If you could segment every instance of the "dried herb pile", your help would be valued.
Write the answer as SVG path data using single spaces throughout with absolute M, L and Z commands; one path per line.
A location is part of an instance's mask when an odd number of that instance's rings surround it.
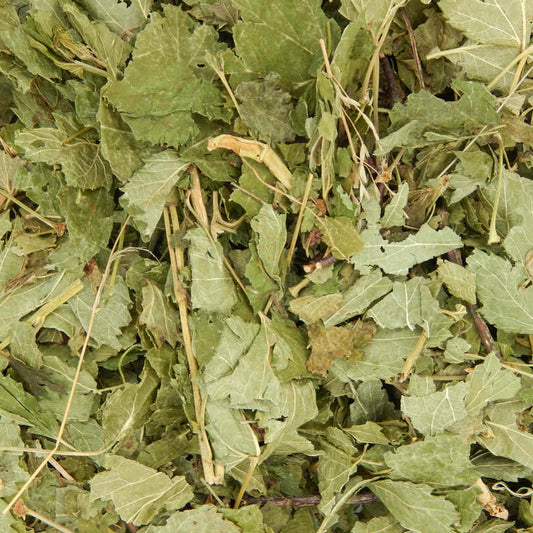
M 0 0 L 0 488 L 2 532 L 282 533 L 301 532 L 532 532 L 533 420 L 533 125 L 532 0 L 130 0 Z

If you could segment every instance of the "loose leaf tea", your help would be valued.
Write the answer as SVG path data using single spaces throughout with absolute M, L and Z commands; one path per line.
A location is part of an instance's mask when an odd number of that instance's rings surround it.
M 4 532 L 276 533 L 525 532 L 533 529 L 533 362 L 533 71 L 532 0 L 87 0 L 5 1 L 0 3 L 0 531 Z

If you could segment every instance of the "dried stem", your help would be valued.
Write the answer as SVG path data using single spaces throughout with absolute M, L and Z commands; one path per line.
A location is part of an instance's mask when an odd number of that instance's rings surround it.
M 287 257 L 287 263 L 286 268 L 288 272 L 289 267 L 290 268 L 294 254 L 297 241 L 304 215 L 312 184 L 313 176 L 310 172 L 306 185 L 303 197 L 295 227 Z
M 198 434 L 202 466 L 207 484 L 221 484 L 224 474 L 221 466 L 214 463 L 212 452 L 205 428 L 205 409 L 200 390 L 194 379 L 198 371 L 198 365 L 193 350 L 191 333 L 188 318 L 188 306 L 186 290 L 179 278 L 179 274 L 184 266 L 184 250 L 180 247 L 174 247 L 171 242 L 172 233 L 179 230 L 179 220 L 176 205 L 166 205 L 164 211 L 164 218 L 167 241 L 169 252 L 175 299 L 177 303 L 179 312 L 184 344 L 191 381 L 196 421 L 198 427 L 194 429 Z
M 405 7 L 401 7 L 400 11 L 404 20 L 408 33 L 412 51 L 414 61 L 415 61 L 416 68 L 419 84 L 421 89 L 425 89 L 425 85 L 424 83 L 421 63 L 417 48 L 415 36 Z
M 244 498 L 243 501 L 244 505 L 261 505 L 269 503 L 280 507 L 289 509 L 301 507 L 315 506 L 319 504 L 321 500 L 320 495 L 312 495 L 310 496 L 304 496 L 288 498 L 279 497 L 273 498 L 263 497 L 265 498 Z M 379 501 L 377 497 L 372 492 L 366 491 L 349 498 L 346 504 L 349 505 L 363 505 Z
M 489 353 L 494 352 L 497 357 L 501 360 L 502 358 L 498 348 L 491 334 L 487 324 L 479 314 L 475 305 L 465 302 L 465 304 L 470 315 L 478 332 L 478 334 L 485 349 Z M 446 253 L 446 255 L 449 261 L 462 266 L 461 256 L 459 250 L 454 250 Z

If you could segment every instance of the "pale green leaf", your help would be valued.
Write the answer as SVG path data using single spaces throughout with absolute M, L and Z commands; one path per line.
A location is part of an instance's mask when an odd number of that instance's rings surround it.
M 529 43 L 529 37 L 533 15 L 533 5 L 527 0 L 488 0 L 481 3 L 477 0 L 440 0 L 439 5 L 450 24 L 459 29 L 467 36 L 477 41 L 489 44 L 496 44 L 516 47 L 523 50 Z
M 389 274 L 405 275 L 412 266 L 431 259 L 454 249 L 462 247 L 461 238 L 451 229 L 447 227 L 439 231 L 433 229 L 425 223 L 417 233 L 411 234 L 403 241 L 390 243 L 381 238 L 374 229 L 369 229 L 362 232 L 361 236 L 366 247 L 361 254 L 356 254 L 352 259 L 352 263 L 358 268 L 369 265 L 379 266 L 385 272 Z
M 465 399 L 465 405 L 467 410 L 473 414 L 482 409 L 487 403 L 499 400 L 513 399 L 521 387 L 521 382 L 519 377 L 514 375 L 512 371 L 501 367 L 500 361 L 495 354 L 490 354 L 481 365 L 477 365 L 473 371 L 468 377 L 470 388 Z
M 370 484 L 370 488 L 401 525 L 410 530 L 419 532 L 428 531 L 435 533 L 452 533 L 452 525 L 460 518 L 453 504 L 441 496 L 432 496 L 430 487 L 426 485 L 407 482 L 384 480 Z
M 143 166 L 136 170 L 128 182 L 123 188 L 124 194 L 121 198 L 121 202 L 125 209 L 132 217 L 144 240 L 148 240 L 152 234 L 162 214 L 163 208 L 170 192 L 190 164 L 171 150 L 167 150 L 152 155 L 146 158 Z
M 473 525 L 479 518 L 483 511 L 482 504 L 477 500 L 481 490 L 475 485 L 465 489 L 448 491 L 445 495 L 447 500 L 451 501 L 455 506 L 461 515 L 460 525 L 455 525 L 455 527 L 459 532 L 468 533 L 472 531 Z
M 271 205 L 265 204 L 261 208 L 258 214 L 252 219 L 251 224 L 252 228 L 258 236 L 257 252 L 267 273 L 274 279 L 279 279 L 280 271 L 280 263 L 287 238 L 286 221 L 286 215 L 277 214 Z
M 505 403 L 495 405 L 488 409 L 489 420 L 484 421 L 489 431 L 488 436 L 478 436 L 477 440 L 493 454 L 511 459 L 533 470 L 533 435 L 529 432 L 523 431 L 518 427 L 516 419 L 516 411 L 522 406 L 518 405 L 516 409 L 510 401 L 507 406 Z
M 147 326 L 154 336 L 156 345 L 160 345 L 166 340 L 173 348 L 178 340 L 178 334 L 179 314 L 170 304 L 168 300 L 160 289 L 154 284 L 150 282 L 142 289 L 142 311 L 139 317 L 139 321 Z
M 224 519 L 223 515 L 217 512 L 217 508 L 211 505 L 204 505 L 192 510 L 177 512 L 171 515 L 164 526 L 157 526 L 151 525 L 146 529 L 146 533 L 241 533 L 242 530 L 230 521 Z
M 201 71 L 200 65 L 205 65 L 205 52 L 213 52 L 220 48 L 213 28 L 206 25 L 200 26 L 180 8 L 166 3 L 162 13 L 152 13 L 149 23 L 137 38 L 132 61 L 127 65 L 122 81 L 109 81 L 103 94 L 121 113 L 124 120 L 129 124 L 135 137 L 157 144 L 166 143 L 177 146 L 196 136 L 199 131 L 193 113 L 213 119 L 229 119 L 232 111 L 224 108 L 221 92 Z
M 422 327 L 425 334 L 430 340 L 431 345 L 436 345 L 452 335 L 449 329 L 452 320 L 442 315 L 438 301 L 432 295 L 427 282 L 424 278 L 418 276 L 406 282 L 394 282 L 392 292 L 386 296 L 368 312 L 382 328 L 408 328 L 414 330 L 416 325 Z
M 325 437 L 320 440 L 322 454 L 320 457 L 318 465 L 318 481 L 321 498 L 319 509 L 322 514 L 327 516 L 332 510 L 338 495 L 350 478 L 357 470 L 357 462 L 355 458 L 357 451 L 351 438 L 338 428 L 328 428 Z
M 383 228 L 389 228 L 395 226 L 401 226 L 404 224 L 405 216 L 403 211 L 407 203 L 409 190 L 409 187 L 407 183 L 402 183 L 397 192 L 385 209 L 384 215 L 381 220 L 381 224 Z
M 403 396 L 401 401 L 402 409 L 405 415 L 410 417 L 415 428 L 425 435 L 429 436 L 433 436 L 448 428 L 454 424 L 464 419 L 468 414 L 466 410 L 464 400 L 469 388 L 467 384 L 463 383 L 447 386 L 444 390 L 420 397 L 411 397 Z
M 130 45 L 118 36 L 111 32 L 103 22 L 99 21 L 91 21 L 88 16 L 73 3 L 62 2 L 62 7 L 63 11 L 71 23 L 81 36 L 84 42 L 92 48 L 96 53 L 101 61 L 103 61 L 106 69 L 112 79 L 117 79 L 119 73 L 130 53 Z
M 310 324 L 330 315 L 338 310 L 340 302 L 343 300 L 343 296 L 339 293 L 333 293 L 320 296 L 302 296 L 291 300 L 289 307 L 290 311 L 298 315 L 305 323 Z
M 235 94 L 240 103 L 239 108 L 241 117 L 256 139 L 272 143 L 295 141 L 295 132 L 289 120 L 289 115 L 293 108 L 291 101 L 291 95 L 283 91 L 279 85 L 279 76 L 268 74 L 264 81 L 243 82 L 235 89 Z
M 389 278 L 383 277 L 379 270 L 375 269 L 370 274 L 360 277 L 343 295 L 338 309 L 324 320 L 324 325 L 327 327 L 333 326 L 362 313 L 371 305 L 371 303 L 384 295 L 391 290 L 392 284 Z
M 190 241 L 189 255 L 192 273 L 191 299 L 193 307 L 211 312 L 228 312 L 236 302 L 236 294 L 233 282 L 224 265 L 223 247 L 210 236 L 201 228 L 198 227 L 189 231 L 185 237 Z
M 123 182 L 127 181 L 132 175 L 143 163 L 138 154 L 135 145 L 132 133 L 130 129 L 121 118 L 119 114 L 101 98 L 97 118 L 100 124 L 100 139 L 102 150 L 102 154 L 109 163 L 115 175 Z
M 111 500 L 117 512 L 125 522 L 141 525 L 146 524 L 161 513 L 163 509 L 172 510 L 183 508 L 192 498 L 193 493 L 184 476 L 176 476 L 171 479 L 165 474 L 145 466 L 135 461 L 119 456 L 111 456 L 106 461 L 106 472 L 102 472 L 95 475 L 90 482 L 91 490 L 91 499 Z
M 380 329 L 373 339 L 371 344 L 364 347 L 365 358 L 355 363 L 336 358 L 331 372 L 343 382 L 348 382 L 352 380 L 368 381 L 378 379 L 390 379 L 400 373 L 405 359 L 414 348 L 420 335 L 420 333 L 406 329 L 394 330 Z
M 498 519 L 493 519 L 477 524 L 471 531 L 471 533 L 503 533 L 513 527 L 514 522 L 510 522 L 506 520 Z
M 376 422 L 368 421 L 364 423 L 366 424 L 350 426 L 344 430 L 351 435 L 357 442 L 388 445 L 389 441 L 382 432 L 382 428 Z
M 533 334 L 533 287 L 520 288 L 527 277 L 522 267 L 512 265 L 502 257 L 476 250 L 467 260 L 468 270 L 476 275 L 476 289 L 479 300 L 482 305 L 480 311 L 487 321 L 509 332 L 528 334 Z
M 24 390 L 21 384 L 15 381 L 10 376 L 0 376 L 0 415 L 9 420 L 13 420 L 23 426 L 28 426 L 31 433 L 44 435 L 51 438 L 55 438 L 58 430 L 58 424 L 53 414 L 48 411 L 41 410 L 39 403 L 35 397 Z
M 475 286 L 476 276 L 468 271 L 461 265 L 447 261 L 443 261 L 439 263 L 438 272 L 439 277 L 444 283 L 451 294 L 468 302 L 474 304 L 476 303 Z
M 26 158 L 34 162 L 42 162 L 51 165 L 60 164 L 65 177 L 67 185 L 92 190 L 102 187 L 109 187 L 112 181 L 112 175 L 106 161 L 102 157 L 98 144 L 80 137 L 74 142 L 62 143 L 69 137 L 68 133 L 60 129 L 46 128 L 36 128 L 31 130 L 22 131 L 16 135 L 16 142 L 22 149 Z
M 353 221 L 347 217 L 324 217 L 317 220 L 317 225 L 323 235 L 323 239 L 330 248 L 333 256 L 338 259 L 348 260 L 355 254 L 363 250 L 364 244 L 357 230 Z
M 223 403 L 212 401 L 208 401 L 206 408 L 206 414 L 207 420 L 206 427 L 217 461 L 230 470 L 249 457 L 254 456 L 259 456 L 260 452 L 259 445 L 257 438 L 241 411 L 234 409 Z
M 239 11 L 242 20 L 234 26 L 234 36 L 237 54 L 249 69 L 265 75 L 273 71 L 294 82 L 304 81 L 315 73 L 309 71 L 320 53 L 319 39 L 326 38 L 326 25 L 327 19 L 321 9 L 320 0 L 233 0 L 233 4 Z
M 389 401 L 387 393 L 380 379 L 372 379 L 359 384 L 353 395 L 353 402 L 350 406 L 350 422 L 360 426 L 369 421 L 377 422 L 392 419 L 395 415 L 395 411 L 394 404 Z
M 388 452 L 384 455 L 387 465 L 392 468 L 391 479 L 403 479 L 418 483 L 425 483 L 440 486 L 469 485 L 477 479 L 478 475 L 469 460 L 470 449 L 459 436 L 442 434 L 434 437 L 427 437 L 423 440 L 409 445 L 400 446 L 394 453 Z
M 531 278 L 533 270 L 530 258 L 531 250 L 533 250 L 533 213 L 525 211 L 522 222 L 512 227 L 504 241 L 503 245 L 506 251 L 513 260 L 524 267 L 528 272 Z
M 120 276 L 116 276 L 112 294 L 109 290 L 109 282 L 103 292 L 101 302 L 94 316 L 94 321 L 90 337 L 99 344 L 104 344 L 120 350 L 121 345 L 118 339 L 121 333 L 121 329 L 130 323 L 131 317 L 129 310 L 131 303 L 128 289 Z M 91 319 L 93 306 L 95 298 L 95 294 L 87 282 L 82 290 L 69 300 L 69 305 L 83 327 L 87 332 Z
M 145 371 L 140 383 L 136 384 L 127 383 L 124 387 L 113 392 L 107 397 L 102 409 L 102 425 L 106 435 L 106 439 L 111 443 L 120 442 L 132 433 L 146 422 L 148 413 L 152 407 L 155 396 L 156 388 L 160 384 L 154 371 L 148 366 Z
M 351 531 L 351 533 L 402 533 L 404 530 L 394 518 L 390 516 L 384 516 L 382 517 L 374 518 L 367 522 L 358 521 Z
M 143 26 L 148 20 L 153 3 L 153 0 L 134 0 L 130 3 L 126 3 L 118 0 L 78 0 L 77 2 L 82 6 L 91 14 L 94 19 L 99 20 L 106 24 L 111 30 L 119 35 L 126 33 Z

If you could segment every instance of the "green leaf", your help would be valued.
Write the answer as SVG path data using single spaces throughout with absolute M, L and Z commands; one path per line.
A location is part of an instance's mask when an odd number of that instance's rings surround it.
M 97 21 L 91 21 L 88 16 L 76 6 L 76 4 L 63 1 L 61 7 L 69 20 L 82 37 L 84 42 L 92 48 L 98 56 L 98 59 L 103 62 L 107 71 L 113 80 L 118 78 L 119 70 L 123 66 L 130 53 L 130 45 L 119 37 L 111 32 L 103 22 Z
M 389 452 L 384 455 L 387 465 L 392 468 L 391 479 L 400 479 L 412 481 L 416 483 L 425 483 L 440 486 L 469 485 L 477 479 L 478 475 L 469 460 L 470 449 L 459 436 L 442 434 L 434 437 L 427 437 L 423 440 L 409 445 L 400 446 L 394 453 Z
M 171 479 L 164 473 L 158 472 L 135 461 L 118 456 L 111 456 L 106 461 L 106 467 L 107 471 L 96 474 L 90 482 L 91 490 L 91 499 L 111 500 L 117 512 L 125 522 L 137 525 L 143 525 L 148 523 L 164 509 L 171 510 L 182 508 L 193 498 L 193 493 L 184 476 L 176 476 Z
M 121 329 L 130 323 L 131 317 L 129 310 L 131 303 L 128 290 L 121 276 L 116 276 L 112 294 L 109 292 L 109 283 L 103 291 L 101 302 L 94 316 L 94 321 L 91 334 L 91 338 L 99 344 L 105 344 L 113 348 L 120 349 L 121 345 L 118 338 L 121 334 Z M 95 295 L 87 282 L 85 287 L 69 301 L 69 305 L 86 332 L 90 324 Z
M 191 299 L 193 307 L 210 312 L 228 312 L 236 302 L 236 294 L 232 280 L 224 265 L 222 246 L 207 235 L 203 229 L 198 227 L 187 232 L 186 237 L 190 242 L 189 254 L 192 273 Z
M 184 143 L 196 136 L 199 131 L 193 113 L 213 119 L 227 119 L 232 115 L 229 110 L 222 107 L 223 102 L 220 90 L 200 73 L 206 52 L 215 52 L 219 47 L 214 29 L 206 25 L 200 26 L 180 8 L 167 4 L 163 8 L 164 17 L 158 13 L 153 13 L 149 23 L 137 38 L 132 60 L 126 69 L 122 80 L 109 82 L 104 92 L 105 96 L 121 113 L 124 120 L 129 124 L 135 137 L 157 144 L 167 143 L 176 146 Z
M 49 128 L 37 128 L 30 130 L 22 131 L 16 135 L 16 142 L 22 149 L 26 158 L 34 162 L 42 162 L 51 165 L 60 164 L 68 186 L 92 190 L 102 187 L 108 188 L 112 181 L 112 176 L 106 161 L 102 158 L 99 145 L 82 137 L 78 137 L 75 142 L 62 143 L 71 135 L 64 130 Z
M 333 293 L 320 296 L 302 296 L 291 300 L 289 307 L 290 311 L 298 315 L 305 323 L 310 324 L 315 322 L 337 311 L 340 303 L 343 299 L 343 296 L 339 293 Z
M 121 199 L 121 203 L 126 211 L 131 215 L 144 240 L 148 240 L 152 234 L 162 214 L 164 205 L 171 190 L 181 177 L 190 163 L 184 160 L 171 150 L 166 150 L 147 157 L 144 161 L 144 165 L 135 171 L 123 189 L 124 194 Z
M 407 482 L 384 480 L 370 484 L 370 489 L 374 492 L 389 511 L 403 527 L 415 531 L 431 531 L 435 533 L 452 533 L 452 525 L 460 518 L 453 504 L 441 496 L 432 496 L 430 487 L 426 485 Z
M 323 239 L 330 248 L 333 256 L 338 259 L 349 260 L 351 256 L 363 250 L 364 244 L 351 219 L 347 217 L 325 217 L 317 220 L 317 224 L 323 235 Z
M 139 321 L 147 326 L 155 339 L 156 345 L 160 346 L 163 342 L 167 341 L 170 345 L 174 347 L 178 340 L 178 335 L 179 313 L 172 307 L 163 293 L 155 284 L 149 282 L 142 290 L 142 304 L 143 310 L 139 317 Z
M 368 229 L 360 233 L 366 247 L 361 254 L 354 255 L 351 262 L 358 268 L 371 265 L 380 267 L 385 272 L 389 274 L 405 275 L 412 266 L 431 259 L 462 246 L 461 239 L 453 230 L 447 227 L 439 231 L 433 229 L 425 223 L 416 234 L 410 234 L 404 241 L 389 243 L 384 240 L 375 229 Z
M 278 143 L 294 141 L 295 133 L 288 116 L 294 108 L 291 102 L 291 96 L 280 88 L 279 77 L 271 73 L 262 81 L 243 82 L 235 89 L 235 94 L 239 101 L 240 114 L 243 121 L 257 139 L 271 143 Z
M 381 220 L 381 224 L 383 228 L 388 228 L 396 226 L 402 226 L 405 220 L 404 209 L 407 204 L 409 189 L 408 183 L 402 183 L 397 192 L 385 209 L 384 215 Z
M 257 438 L 242 412 L 236 409 L 233 409 L 226 404 L 220 402 L 208 401 L 206 408 L 207 422 L 206 427 L 217 461 L 224 465 L 229 472 L 236 466 L 245 460 L 252 456 L 259 456 L 260 452 L 259 445 Z
M 204 505 L 192 510 L 177 512 L 171 515 L 164 526 L 157 526 L 151 525 L 146 529 L 146 533 L 175 533 L 179 531 L 190 533 L 204 533 L 208 532 L 227 533 L 240 533 L 242 530 L 230 521 L 224 519 L 223 515 L 217 512 L 217 508 L 211 505 Z
M 365 443 L 388 445 L 389 441 L 382 432 L 382 428 L 376 422 L 368 421 L 364 423 L 366 424 L 350 426 L 344 430 L 348 433 L 358 442 Z
M 114 206 L 113 197 L 102 188 L 95 191 L 81 191 L 68 187 L 62 187 L 56 195 L 63 215 L 66 221 L 69 238 L 65 255 L 75 254 L 74 258 L 67 256 L 67 260 L 77 259 L 79 262 L 88 261 L 102 249 L 106 246 L 109 240 L 113 226 L 112 214 Z M 60 247 L 55 253 L 61 257 L 63 251 Z
M 273 71 L 290 81 L 299 82 L 309 79 L 314 73 L 310 72 L 312 66 L 320 55 L 319 39 L 326 38 L 326 25 L 327 19 L 321 9 L 320 0 L 233 0 L 234 6 L 238 9 L 242 20 L 234 26 L 234 36 L 237 55 L 241 58 L 248 69 L 265 75 Z
M 359 426 L 366 425 L 366 422 L 371 421 L 377 422 L 394 418 L 395 414 L 394 405 L 389 401 L 387 393 L 384 388 L 381 380 L 375 379 L 361 383 L 357 388 L 353 396 L 354 401 L 350 406 L 350 422 Z M 351 433 L 348 427 L 347 431 Z
M 415 428 L 425 435 L 429 436 L 433 436 L 450 427 L 455 423 L 460 421 L 467 417 L 468 413 L 465 407 L 465 397 L 469 389 L 468 385 L 464 383 L 460 383 L 447 386 L 444 390 L 420 397 L 402 397 L 401 403 L 404 414 L 410 417 Z
M 127 181 L 132 175 L 143 163 L 139 156 L 131 130 L 124 122 L 121 118 L 119 113 L 115 111 L 112 107 L 106 104 L 104 99 L 101 99 L 98 111 L 97 118 L 100 124 L 100 136 L 102 150 L 102 154 L 109 163 L 115 175 L 123 182 Z
M 447 261 L 439 262 L 438 273 L 439 277 L 444 283 L 451 294 L 474 305 L 476 302 L 475 288 L 476 276 L 468 271 L 463 266 Z
M 402 370 L 404 360 L 414 348 L 419 338 L 420 333 L 406 329 L 394 330 L 380 329 L 373 339 L 371 344 L 364 347 L 364 359 L 354 364 L 350 361 L 335 358 L 332 373 L 342 381 L 347 383 L 351 380 L 368 381 L 378 379 L 390 379 L 399 374 Z
M 319 505 L 319 509 L 322 514 L 327 516 L 331 511 L 336 502 L 336 498 L 350 478 L 357 470 L 357 462 L 354 456 L 357 452 L 352 440 L 349 436 L 339 429 L 335 428 L 329 428 L 326 434 L 326 438 L 321 439 L 321 444 L 322 454 L 319 460 L 318 468 L 319 488 L 321 496 L 321 501 Z
M 482 409 L 487 403 L 499 400 L 505 400 L 514 398 L 520 389 L 521 385 L 520 378 L 514 375 L 512 371 L 502 367 L 500 362 L 495 354 L 490 354 L 482 364 L 475 367 L 468 377 L 470 388 L 465 399 L 465 405 L 467 410 L 473 414 Z
M 21 425 L 31 427 L 30 432 L 32 433 L 44 435 L 51 438 L 55 438 L 58 430 L 58 424 L 53 414 L 48 411 L 42 411 L 36 398 L 32 395 L 26 392 L 21 385 L 8 376 L 0 376 L 0 414 L 5 418 L 9 420 L 13 420 Z
M 251 221 L 251 227 L 258 236 L 257 251 L 259 256 L 267 273 L 274 279 L 278 280 L 280 275 L 280 264 L 287 237 L 286 222 L 286 216 L 276 213 L 271 205 L 264 204 L 261 208 L 259 212 Z
M 338 309 L 324 320 L 324 325 L 327 327 L 333 326 L 362 313 L 376 300 L 386 294 L 391 290 L 392 284 L 389 278 L 383 277 L 381 273 L 378 269 L 374 269 L 370 274 L 360 277 L 343 295 Z
M 529 468 L 533 468 L 533 435 L 520 429 L 517 424 L 516 417 L 516 411 L 521 408 L 519 402 L 516 408 L 510 401 L 508 404 L 503 403 L 492 406 L 488 411 L 489 419 L 485 423 L 489 431 L 488 436 L 480 436 L 476 439 L 494 455 L 506 457 L 515 461 Z
M 84 7 L 91 15 L 94 19 L 103 21 L 111 30 L 119 35 L 130 32 L 134 29 L 143 26 L 148 20 L 153 3 L 153 0 L 134 0 L 128 4 L 115 0 L 106 1 L 100 0 L 79 0 L 78 3 Z
M 468 270 L 476 275 L 476 292 L 482 305 L 480 311 L 487 321 L 506 331 L 525 334 L 533 334 L 533 287 L 519 288 L 526 278 L 523 268 L 516 266 L 514 267 L 502 257 L 476 250 L 467 260 Z
M 452 141 L 461 136 L 488 125 L 495 125 L 500 121 L 496 111 L 497 101 L 484 84 L 468 81 L 455 81 L 451 87 L 462 95 L 458 100 L 452 102 L 443 100 L 424 90 L 410 94 L 405 105 L 397 103 L 390 113 L 392 132 L 381 140 L 381 148 L 375 153 L 382 156 L 396 147 L 417 147 L 429 145 L 437 142 Z
M 491 0 L 484 2 L 481 9 L 479 3 L 475 0 L 441 0 L 439 5 L 450 24 L 459 29 L 468 37 L 477 41 L 489 44 L 496 44 L 516 47 L 523 50 L 529 43 L 529 32 L 531 28 L 531 19 L 533 15 L 533 6 L 526 0 L 514 0 L 510 2 L 503 0 Z
M 383 517 L 373 518 L 369 521 L 365 523 L 358 521 L 351 531 L 351 533 L 402 533 L 404 530 L 396 520 L 388 515 Z
M 120 442 L 144 424 L 147 420 L 148 414 L 152 407 L 156 389 L 159 384 L 156 374 L 149 366 L 145 366 L 145 370 L 140 383 L 136 384 L 127 383 L 124 387 L 113 392 L 107 397 L 102 409 L 102 425 L 106 435 L 106 439 L 111 443 Z
M 370 310 L 369 313 L 381 327 L 390 328 L 400 328 L 407 327 L 412 330 L 417 326 L 423 327 L 425 335 L 430 339 L 431 344 L 436 345 L 452 335 L 449 329 L 452 321 L 442 315 L 438 301 L 433 297 L 425 279 L 418 276 L 406 282 L 394 282 L 392 291 Z

